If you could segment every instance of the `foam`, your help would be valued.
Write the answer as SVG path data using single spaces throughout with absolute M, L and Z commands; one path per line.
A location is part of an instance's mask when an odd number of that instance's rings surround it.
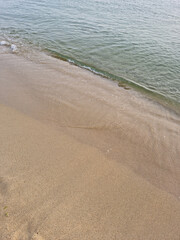
M 17 50 L 17 46 L 15 44 L 11 44 L 10 49 L 11 47 L 12 52 L 16 52 Z
M 9 42 L 5 41 L 1 41 L 0 44 L 0 46 L 9 46 L 10 45 Z
M 4 40 L 0 42 L 0 46 L 8 47 L 9 48 L 10 46 L 10 49 L 12 52 L 16 52 L 17 50 L 17 46 L 14 44 L 12 44 L 7 41 L 4 41 Z

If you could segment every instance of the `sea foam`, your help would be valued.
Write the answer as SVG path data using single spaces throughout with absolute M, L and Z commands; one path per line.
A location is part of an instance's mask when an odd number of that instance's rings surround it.
M 9 46 L 10 45 L 9 42 L 5 41 L 1 41 L 0 44 L 2 46 Z
M 0 41 L 0 46 L 10 47 L 10 49 L 12 52 L 16 52 L 17 50 L 17 46 L 14 44 L 12 44 L 6 41 Z
M 11 44 L 10 49 L 11 47 L 12 52 L 18 51 L 17 50 L 17 46 L 15 44 Z

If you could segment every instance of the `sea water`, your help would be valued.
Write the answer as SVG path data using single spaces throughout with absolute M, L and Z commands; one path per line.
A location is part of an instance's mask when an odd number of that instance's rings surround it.
M 168 101 L 174 104 L 180 104 L 180 0 L 91 0 L 87 1 L 83 0 L 41 0 L 37 1 L 33 0 L 0 0 L 0 41 L 6 41 L 14 52 L 32 51 L 32 49 L 37 49 L 73 63 L 104 76 L 130 85 L 139 88 Z

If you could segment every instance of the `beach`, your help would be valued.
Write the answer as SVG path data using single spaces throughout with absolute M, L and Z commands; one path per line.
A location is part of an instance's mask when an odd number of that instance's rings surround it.
M 66 62 L 41 54 L 33 61 L 18 55 L 9 53 L 1 53 L 0 58 L 0 184 L 0 235 L 2 240 L 27 240 L 87 239 L 156 240 L 178 240 L 180 236 L 180 164 L 179 160 L 180 152 L 180 116 L 176 113 L 131 89 L 127 90 L 116 83 Z

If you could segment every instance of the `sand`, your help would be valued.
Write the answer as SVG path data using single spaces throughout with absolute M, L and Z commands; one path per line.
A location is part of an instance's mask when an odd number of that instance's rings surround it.
M 179 158 L 180 154 L 179 142 L 180 138 L 180 119 L 178 115 L 142 96 L 132 90 L 128 91 L 105 79 L 101 78 L 67 63 L 42 56 L 34 62 L 12 54 L 0 54 L 0 176 L 0 239 L 25 240 L 48 240 L 95 239 L 140 240 L 180 240 L 180 182 L 179 178 L 180 168 Z

